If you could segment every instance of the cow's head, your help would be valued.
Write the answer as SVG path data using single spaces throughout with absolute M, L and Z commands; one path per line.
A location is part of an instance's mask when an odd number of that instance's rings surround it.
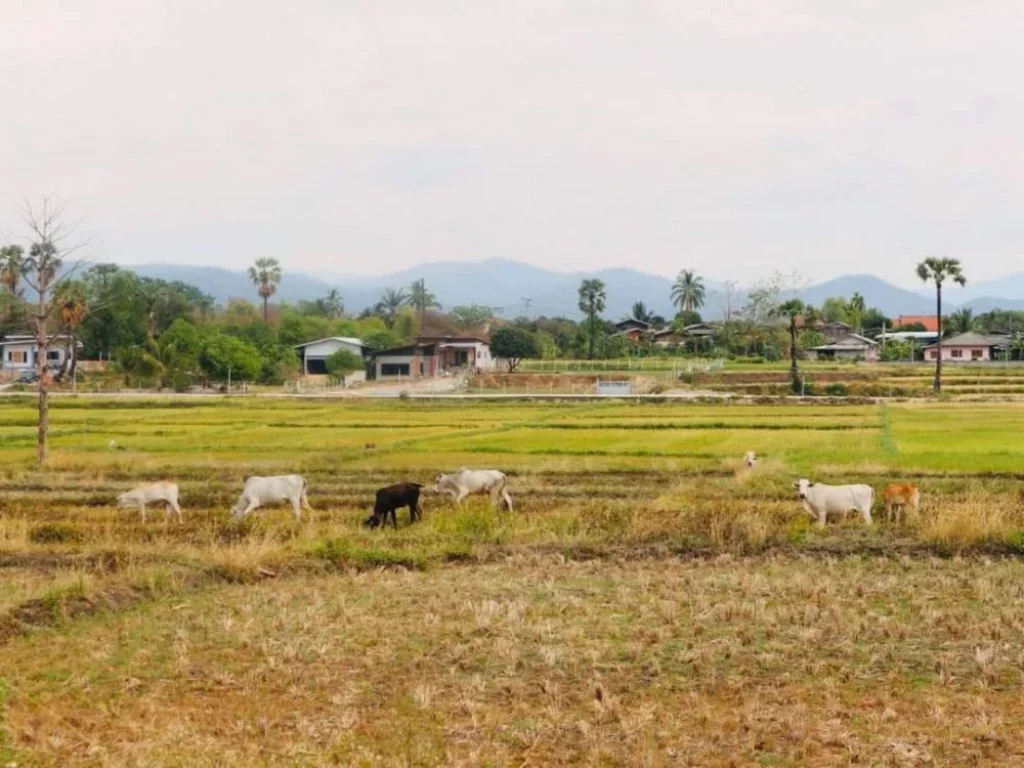
M 443 474 L 439 474 L 435 479 L 435 482 L 433 488 L 434 492 L 440 492 L 442 491 L 448 476 Z
M 116 504 L 117 508 L 124 508 L 128 507 L 132 505 L 128 493 L 123 493 L 118 495 Z
M 748 468 L 752 468 L 756 466 L 759 460 L 759 456 L 755 453 L 757 452 L 749 451 L 745 453 L 744 458 L 745 466 Z
M 794 488 L 798 489 L 799 497 L 802 499 L 806 499 L 808 489 L 814 486 L 814 483 L 806 479 L 800 479 L 799 481 L 793 484 Z
M 374 511 L 364 522 L 364 526 L 365 526 L 371 529 L 375 529 L 381 526 L 382 522 L 381 518 Z

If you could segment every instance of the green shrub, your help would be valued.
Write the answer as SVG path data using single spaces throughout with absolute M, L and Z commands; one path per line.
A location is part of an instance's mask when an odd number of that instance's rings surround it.
M 39 544 L 68 543 L 79 543 L 85 540 L 85 533 L 70 523 L 47 523 L 35 527 L 29 534 L 29 539 L 33 542 Z

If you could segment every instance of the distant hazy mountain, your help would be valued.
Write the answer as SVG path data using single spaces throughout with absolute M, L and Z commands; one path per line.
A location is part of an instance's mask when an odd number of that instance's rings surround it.
M 259 301 L 255 288 L 244 271 L 233 271 L 215 267 L 207 267 L 161 264 L 125 266 L 141 276 L 192 284 L 222 303 L 233 298 L 243 298 L 255 302 Z M 275 298 L 288 302 L 294 302 L 300 299 L 312 299 L 324 296 L 334 286 L 304 274 L 285 270 Z
M 1011 299 L 997 298 L 989 296 L 982 296 L 963 303 L 958 306 L 969 308 L 977 315 L 997 309 L 1002 310 L 1011 310 L 1024 311 L 1024 299 Z
M 576 293 L 581 279 L 593 277 L 605 282 L 607 289 L 606 317 L 615 321 L 628 315 L 634 302 L 643 301 L 652 312 L 669 317 L 674 314 L 670 302 L 671 280 L 625 267 L 584 272 L 563 273 L 509 260 L 493 259 L 479 262 L 435 262 L 383 276 L 342 278 L 339 274 L 310 275 L 285 269 L 277 297 L 288 302 L 321 298 L 332 288 L 339 288 L 348 310 L 355 313 L 377 302 L 384 288 L 406 288 L 422 277 L 444 308 L 473 303 L 496 308 L 504 318 L 524 314 L 529 299 L 529 315 L 580 317 Z M 890 316 L 934 312 L 934 296 L 898 288 L 872 275 L 845 275 L 808 288 L 796 295 L 817 307 L 828 297 L 862 294 L 868 306 L 877 307 Z M 141 275 L 192 283 L 222 302 L 235 296 L 257 301 L 254 287 L 243 272 L 218 268 L 158 264 L 130 267 Z M 1004 309 L 1024 309 L 1024 272 L 995 283 L 1000 291 L 970 295 L 958 288 L 945 292 L 946 304 L 951 312 L 963 301 L 978 313 L 997 307 Z M 707 296 L 703 314 L 708 320 L 722 317 L 721 284 L 705 278 Z M 742 291 L 734 297 L 733 308 L 738 309 L 746 299 Z M 1003 294 L 1022 298 L 992 298 Z
M 999 302 L 1000 300 L 991 297 L 1015 297 L 1024 300 L 1024 272 L 1017 272 L 996 280 L 975 282 L 969 280 L 963 288 L 954 285 L 948 292 L 950 298 L 960 303 L 968 303 L 984 299 Z
M 922 314 L 934 310 L 934 300 L 920 294 L 900 288 L 872 275 L 845 275 L 813 286 L 798 293 L 799 298 L 815 306 L 820 306 L 825 299 L 832 297 L 850 297 L 855 293 L 860 293 L 864 298 L 867 306 L 876 307 L 887 315 L 894 317 L 901 314 Z

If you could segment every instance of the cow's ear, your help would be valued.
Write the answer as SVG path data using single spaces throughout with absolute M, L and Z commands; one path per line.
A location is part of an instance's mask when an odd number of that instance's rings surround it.
M 793 488 L 799 488 L 800 486 L 799 482 L 794 482 L 792 485 Z
M 809 484 L 808 482 L 808 487 L 813 487 L 817 484 L 814 482 L 810 482 Z

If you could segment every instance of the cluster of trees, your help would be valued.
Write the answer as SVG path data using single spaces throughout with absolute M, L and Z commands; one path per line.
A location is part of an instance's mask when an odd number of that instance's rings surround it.
M 280 262 L 270 257 L 258 257 L 247 272 L 262 307 L 240 298 L 222 307 L 200 289 L 185 283 L 146 278 L 111 264 L 86 265 L 69 261 L 76 248 L 61 205 L 47 201 L 22 211 L 27 244 L 0 247 L 0 334 L 30 332 L 39 347 L 39 461 L 46 460 L 48 416 L 47 350 L 59 342 L 67 345 L 69 361 L 57 377 L 74 373 L 79 341 L 87 358 L 110 360 L 128 385 L 141 380 L 177 390 L 198 381 L 209 384 L 233 379 L 276 383 L 300 372 L 296 344 L 331 336 L 359 337 L 373 350 L 403 345 L 430 327 L 430 334 L 485 333 L 495 322 L 491 309 L 477 305 L 453 307 L 446 315 L 422 279 L 405 289 L 386 289 L 378 302 L 355 316 L 348 313 L 336 289 L 316 301 L 270 305 L 284 274 Z M 786 296 L 793 288 L 779 275 L 752 289 L 744 306 L 733 311 L 733 285 L 723 289 L 723 322 L 717 324 L 713 344 L 719 355 L 759 355 L 770 360 L 789 355 L 794 389 L 800 386 L 799 358 L 802 349 L 822 343 L 814 319 L 847 321 L 857 331 L 870 331 L 892 323 L 860 297 L 828 299 L 819 310 Z M 652 352 L 649 344 L 631 342 L 605 318 L 607 288 L 601 280 L 587 279 L 579 285 L 578 302 L 582 323 L 568 318 L 521 318 L 499 325 L 491 334 L 492 351 L 514 370 L 523 358 L 581 356 L 610 358 Z M 681 271 L 669 296 L 677 312 L 672 324 L 679 329 L 700 322 L 707 295 L 703 279 L 692 270 Z M 958 260 L 930 258 L 918 265 L 918 276 L 935 286 L 939 321 L 944 283 L 966 283 Z M 956 330 L 991 330 L 1018 322 L 1024 328 L 1024 317 L 996 311 L 976 318 L 968 312 L 954 313 L 947 325 Z M 328 361 L 328 371 L 341 377 L 363 366 L 361 357 L 342 351 Z M 639 301 L 632 308 L 636 318 L 652 324 L 664 324 Z M 935 389 L 941 388 L 941 358 L 936 367 Z

